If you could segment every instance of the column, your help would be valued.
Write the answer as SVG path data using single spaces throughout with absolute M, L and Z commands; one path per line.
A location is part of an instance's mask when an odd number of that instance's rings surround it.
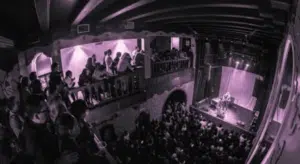
M 145 53 L 144 62 L 145 75 L 145 79 L 147 79 L 151 78 L 151 74 L 152 70 L 151 65 L 151 58 L 152 52 L 151 45 L 150 45 L 152 41 L 153 41 L 155 37 L 145 37 L 144 40 Z
M 205 71 L 204 61 L 205 57 L 205 52 L 204 50 L 205 44 L 204 40 L 199 40 L 201 39 L 196 40 L 195 38 L 195 47 L 193 51 L 197 51 L 195 53 L 195 83 L 194 87 L 195 89 L 193 98 L 193 102 L 199 101 L 205 98 L 205 91 L 204 89 L 206 85 L 207 74 Z
M 25 54 L 24 52 L 20 52 L 18 55 L 18 62 L 20 71 L 20 75 L 25 76 L 29 76 L 29 74 L 26 63 L 26 59 Z
M 196 64 L 197 52 L 196 39 L 195 38 L 191 38 L 191 49 L 193 53 L 193 59 L 192 68 L 196 68 Z
M 56 62 L 57 63 L 58 63 L 60 71 L 62 71 L 62 66 L 60 50 L 60 46 L 59 41 L 55 41 L 52 45 L 51 50 L 52 63 Z

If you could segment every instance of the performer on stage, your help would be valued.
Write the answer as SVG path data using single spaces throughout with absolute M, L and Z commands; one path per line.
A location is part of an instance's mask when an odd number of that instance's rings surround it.
M 227 111 L 229 103 L 230 103 L 231 96 L 229 92 L 227 92 L 227 93 L 223 95 L 223 97 L 224 107 L 223 107 L 225 111 Z

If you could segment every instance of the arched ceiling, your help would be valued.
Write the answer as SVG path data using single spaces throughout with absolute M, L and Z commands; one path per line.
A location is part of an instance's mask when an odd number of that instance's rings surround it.
M 149 29 L 161 30 L 170 29 L 177 31 L 197 34 L 201 37 L 205 37 L 226 38 L 250 42 L 257 44 L 269 43 L 278 44 L 283 37 L 287 23 L 294 9 L 293 0 L 244 0 L 246 1 L 236 0 L 157 0 L 29 0 L 23 1 L 11 0 L 0 3 L 0 19 L 3 22 L 0 28 L 0 35 L 10 38 L 18 42 L 30 40 L 40 35 L 45 34 L 51 35 L 51 32 L 61 28 L 66 28 L 83 23 L 88 23 L 119 24 L 125 21 L 131 21 L 137 24 L 141 24 Z

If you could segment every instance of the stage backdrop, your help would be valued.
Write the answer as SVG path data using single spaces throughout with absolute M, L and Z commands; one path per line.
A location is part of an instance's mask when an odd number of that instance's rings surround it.
M 115 56 L 117 52 L 122 52 L 120 53 L 128 52 L 130 55 L 137 45 L 137 39 L 127 39 L 125 40 L 117 40 L 100 42 L 87 44 L 61 49 L 61 55 L 62 69 L 64 73 L 64 76 L 67 70 L 71 70 L 73 73 L 73 77 L 77 78 L 76 79 L 76 84 L 77 84 L 79 76 L 85 67 L 88 58 L 95 54 L 98 62 L 103 63 L 104 55 L 104 51 L 111 49 L 112 51 L 112 58 L 115 58 Z
M 252 111 L 256 103 L 256 98 L 252 96 L 253 91 L 256 79 L 261 77 L 259 75 L 242 70 L 240 70 L 230 67 L 222 67 L 222 75 L 219 93 L 219 96 L 223 96 L 226 92 L 230 92 L 231 96 L 235 98 L 235 104 L 236 104 Z

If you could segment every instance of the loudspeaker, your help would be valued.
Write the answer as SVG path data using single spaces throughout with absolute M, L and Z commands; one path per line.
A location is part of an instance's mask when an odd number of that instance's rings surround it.
M 263 82 L 261 80 L 257 79 L 256 78 L 254 87 L 253 91 L 252 96 L 258 98 L 258 97 L 261 93 L 261 89 L 262 85 Z
M 214 67 L 216 68 L 212 68 L 211 71 L 211 96 L 213 97 L 217 97 L 219 96 L 219 92 L 221 80 L 222 72 L 222 67 Z
M 288 100 L 290 92 L 291 91 L 289 91 L 285 89 L 284 89 L 281 94 L 280 103 L 279 102 L 279 107 L 283 109 L 286 107 Z

